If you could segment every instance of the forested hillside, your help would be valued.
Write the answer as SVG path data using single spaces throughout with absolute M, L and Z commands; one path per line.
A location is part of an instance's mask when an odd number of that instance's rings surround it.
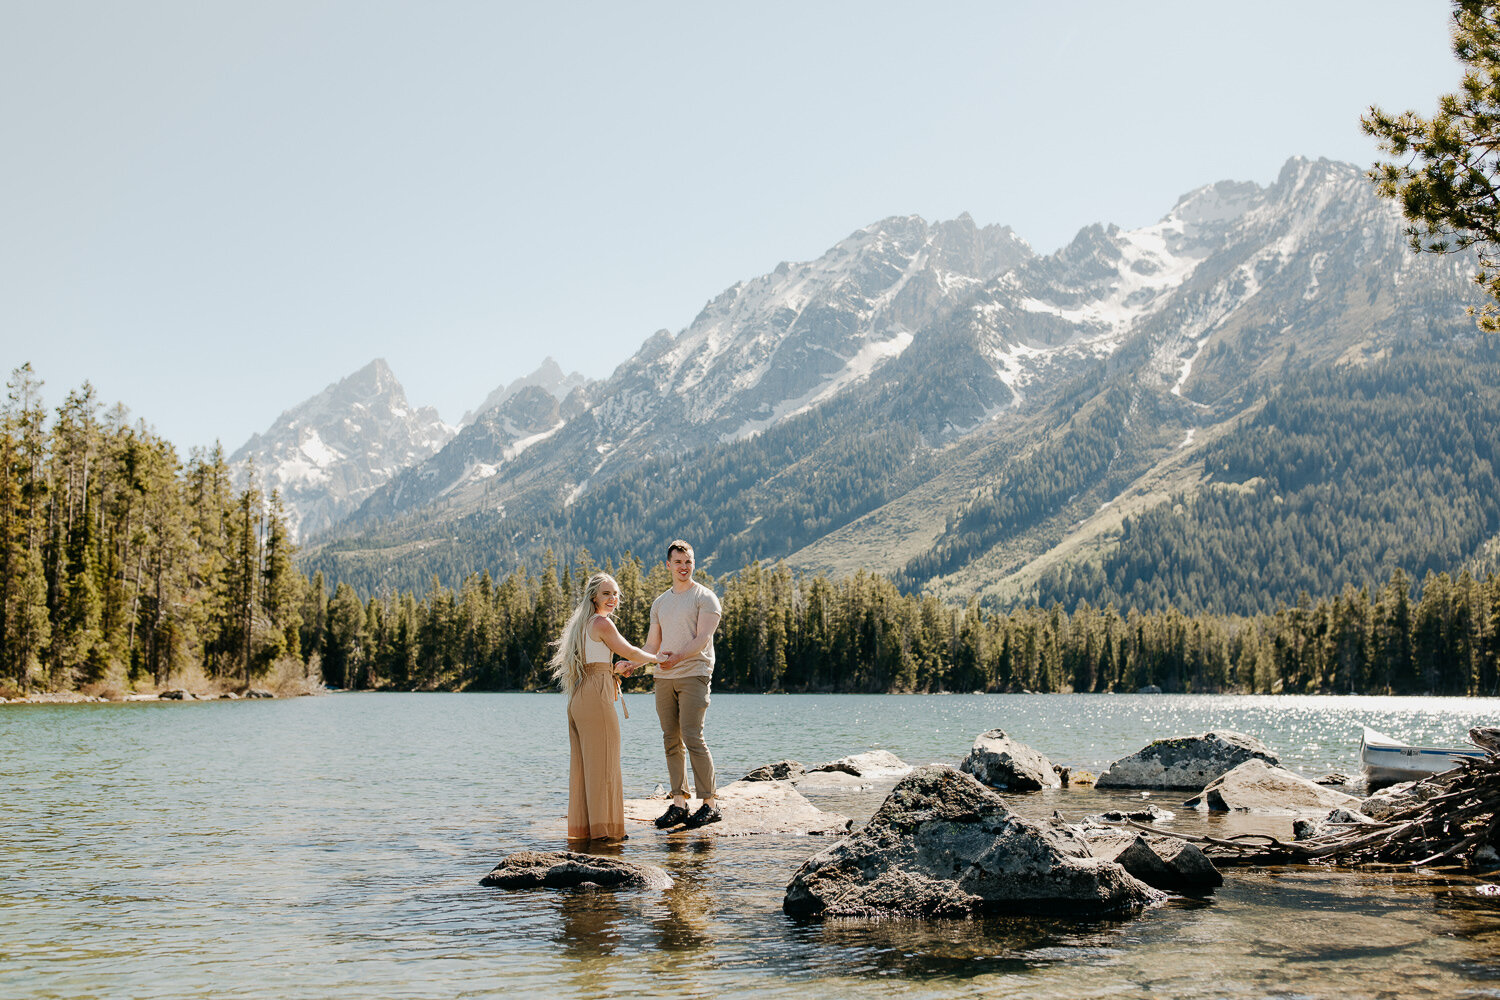
M 296 568 L 276 497 L 231 488 L 222 452 L 194 452 L 184 464 L 172 446 L 116 407 L 106 414 L 87 384 L 49 414 L 29 366 L 12 374 L 0 434 L 0 697 L 35 690 L 84 690 L 113 695 L 183 683 L 215 690 L 242 688 L 272 676 L 360 689 L 538 689 L 550 686 L 543 663 L 588 575 L 601 567 L 584 551 L 562 564 L 549 553 L 496 574 L 470 574 L 455 588 L 433 580 L 422 590 L 304 576 Z M 724 599 L 716 688 L 751 691 L 1129 691 L 1152 684 L 1168 691 L 1342 691 L 1495 694 L 1500 673 L 1500 579 L 1427 572 L 1418 598 L 1400 566 L 1378 584 L 1344 587 L 1254 616 L 1060 604 L 996 610 L 904 593 L 885 577 L 864 571 L 836 578 L 752 562 L 721 576 L 702 576 Z M 1396 485 L 1406 472 L 1418 476 L 1410 490 L 1392 484 L 1391 504 L 1453 487 L 1438 458 L 1462 444 L 1475 455 L 1464 489 L 1494 491 L 1488 457 L 1494 450 L 1493 352 L 1479 350 L 1440 361 L 1401 356 L 1369 369 L 1308 373 L 1271 400 L 1244 440 L 1213 451 L 1223 489 L 1255 490 L 1249 474 L 1270 471 L 1277 507 L 1327 508 L 1302 496 L 1328 480 L 1317 459 Z M 650 600 L 669 585 L 664 565 L 621 552 L 603 559 L 622 585 L 619 625 L 628 637 L 644 637 Z M 881 446 L 899 452 L 900 437 L 873 446 L 867 465 L 851 458 L 852 484 L 882 479 Z M 1332 398 L 1347 400 L 1336 413 L 1348 435 L 1314 433 Z M 1362 459 L 1361 433 L 1399 442 L 1378 460 Z M 1486 508 L 1449 519 L 1456 538 L 1492 513 Z M 1402 550 L 1417 557 L 1425 552 L 1413 518 Z M 1391 512 L 1354 506 L 1366 528 Z M 1421 517 L 1439 517 L 1435 500 Z
M 661 552 L 673 537 L 688 537 L 707 555 L 704 565 L 723 572 L 758 559 L 775 560 L 900 494 L 930 471 L 931 458 L 916 431 L 890 422 L 871 433 L 865 411 L 878 404 L 851 400 L 788 420 L 751 439 L 653 459 L 631 473 L 608 482 L 569 505 L 538 515 L 500 518 L 485 510 L 444 524 L 446 537 L 416 542 L 421 558 L 391 559 L 380 539 L 389 537 L 402 555 L 412 550 L 403 540 L 402 522 L 364 536 L 325 545 L 306 562 L 307 568 L 361 587 L 425 588 L 434 576 L 451 585 L 474 572 L 501 573 L 507 564 L 539 562 L 544 551 Z M 780 470 L 768 478 L 765 469 Z
M 1324 595 L 1386 579 L 1399 568 L 1415 574 L 1451 572 L 1486 557 L 1487 545 L 1500 528 L 1500 355 L 1490 343 L 1450 347 L 1408 345 L 1369 365 L 1292 370 L 1249 424 L 1205 450 L 1203 488 L 1126 520 L 1117 546 L 1099 562 L 1070 565 L 1044 575 L 1037 595 L 1042 603 L 1085 601 L 1154 610 L 1173 608 L 1252 614 L 1295 602 L 1298 594 Z

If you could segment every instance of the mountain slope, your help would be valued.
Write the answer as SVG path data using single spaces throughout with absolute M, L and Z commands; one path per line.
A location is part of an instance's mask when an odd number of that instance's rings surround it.
M 441 499 L 447 516 L 480 509 L 518 514 L 552 509 L 658 456 L 673 455 L 750 437 L 862 385 L 873 370 L 911 345 L 917 331 L 947 314 L 987 280 L 1033 255 L 1023 243 L 1003 227 L 980 228 L 964 216 L 931 226 L 916 217 L 891 218 L 853 233 L 817 260 L 800 264 L 783 263 L 770 273 L 728 289 L 707 304 L 691 324 L 676 336 L 660 331 L 601 384 L 588 386 L 587 410 L 557 427 L 542 449 L 497 435 L 492 443 L 460 439 L 451 446 L 464 457 L 439 456 L 419 473 L 428 482 L 416 492 L 409 482 L 395 483 L 370 501 L 350 523 L 365 530 Z M 464 472 L 481 466 L 504 474 L 475 477 Z
M 872 568 L 944 597 L 1005 602 L 1046 594 L 1093 600 L 1104 592 L 1103 561 L 1120 548 L 1125 519 L 1214 487 L 1204 456 L 1253 432 L 1263 408 L 1294 375 L 1382 364 L 1395 351 L 1451 352 L 1471 338 L 1469 260 L 1412 256 L 1400 235 L 1401 219 L 1352 165 L 1292 159 L 1270 187 L 1224 181 L 1188 194 L 1157 224 L 1132 231 L 1093 225 L 1055 255 L 1000 254 L 1019 245 L 1007 231 L 894 219 L 860 232 L 812 265 L 786 266 L 720 295 L 682 335 L 657 334 L 539 447 L 508 455 L 479 489 L 454 488 L 443 505 L 365 506 L 365 535 L 344 539 L 315 558 L 333 575 L 422 587 L 428 573 L 460 574 L 540 558 L 542 551 L 649 552 L 679 533 L 694 538 L 702 564 L 722 573 L 754 559 L 783 559 L 804 568 Z M 1475 483 L 1449 479 L 1444 488 L 1472 489 Z M 960 261 L 957 273 L 933 264 Z
M 255 434 L 229 457 L 241 486 L 248 466 L 252 465 L 263 493 L 279 490 L 285 507 L 288 525 L 294 536 L 307 537 L 326 531 L 403 469 L 438 450 L 451 438 L 455 429 L 443 423 L 433 408 L 412 409 L 403 390 L 384 359 L 378 359 L 283 414 L 262 434 Z

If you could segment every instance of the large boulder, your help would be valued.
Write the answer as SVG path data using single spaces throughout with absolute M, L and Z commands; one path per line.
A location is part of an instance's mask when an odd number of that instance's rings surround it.
M 1250 759 L 1257 758 L 1277 766 L 1280 760 L 1259 739 L 1235 732 L 1222 731 L 1172 739 L 1155 741 L 1136 753 L 1116 761 L 1097 779 L 1096 788 L 1199 789 L 1228 771 Z
M 1248 760 L 1211 782 L 1196 796 L 1183 803 L 1187 807 L 1207 810 L 1275 814 L 1293 814 L 1324 813 L 1339 807 L 1357 808 L 1360 802 L 1357 798 L 1321 785 L 1257 758 Z
M 1000 729 L 994 729 L 981 734 L 977 737 L 968 755 L 959 766 L 961 770 L 972 775 L 985 784 L 1003 791 L 1022 792 L 1059 787 L 1061 783 L 1056 768 L 1044 755 L 1028 746 L 1013 739 Z
M 967 774 L 943 764 L 919 768 L 898 783 L 866 826 L 808 860 L 794 875 L 784 897 L 783 910 L 793 916 L 892 916 L 941 917 L 993 913 L 1101 914 L 1132 910 L 1161 900 L 1164 895 L 1129 875 L 1121 866 L 1091 857 L 1086 841 L 1064 829 L 1040 825 L 1012 814 L 998 794 Z
M 1093 856 L 1118 863 L 1134 877 L 1157 889 L 1180 893 L 1202 892 L 1223 885 L 1222 875 L 1198 847 L 1179 838 L 1164 835 L 1135 833 L 1121 830 L 1089 831 L 1088 840 Z
M 507 889 L 522 889 L 542 887 L 557 888 L 590 884 L 604 888 L 667 889 L 674 883 L 666 871 L 654 865 L 632 862 L 618 858 L 563 851 L 559 852 L 522 851 L 504 858 L 479 884 L 486 886 Z

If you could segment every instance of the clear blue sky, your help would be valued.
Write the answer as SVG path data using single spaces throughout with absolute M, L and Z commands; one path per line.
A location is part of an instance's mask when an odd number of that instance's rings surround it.
M 0 364 L 33 363 L 52 407 L 86 379 L 186 451 L 219 438 L 230 451 L 285 410 L 381 355 L 389 361 L 415 405 L 435 405 L 449 421 L 549 355 L 589 376 L 605 377 L 658 328 L 680 331 L 720 290 L 791 260 L 810 260 L 857 228 L 893 214 L 1007 224 L 1039 251 L 1052 252 L 1090 222 L 1148 225 L 1190 189 L 1225 178 L 1269 183 L 1291 155 L 1369 163 L 1378 155 L 1356 122 L 1368 104 L 1428 112 L 1460 79 L 1448 42 L 1448 5 L 1437 0 L 1244 4 L 765 2 L 741 5 L 499 2 L 0 0 Z

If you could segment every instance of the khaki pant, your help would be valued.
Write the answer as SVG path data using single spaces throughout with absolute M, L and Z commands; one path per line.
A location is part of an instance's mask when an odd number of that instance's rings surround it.
M 611 667 L 606 664 L 588 664 L 584 678 L 570 698 L 567 710 L 570 746 L 570 768 L 567 836 L 571 840 L 625 837 L 621 767 L 620 725 L 614 706 L 619 687 Z
M 662 731 L 671 787 L 671 794 L 691 798 L 693 792 L 687 787 L 685 755 L 691 759 L 695 787 L 700 799 L 713 798 L 716 793 L 714 765 L 703 735 L 704 719 L 710 701 L 711 679 L 705 676 L 665 677 L 658 675 L 655 680 L 655 703 Z

